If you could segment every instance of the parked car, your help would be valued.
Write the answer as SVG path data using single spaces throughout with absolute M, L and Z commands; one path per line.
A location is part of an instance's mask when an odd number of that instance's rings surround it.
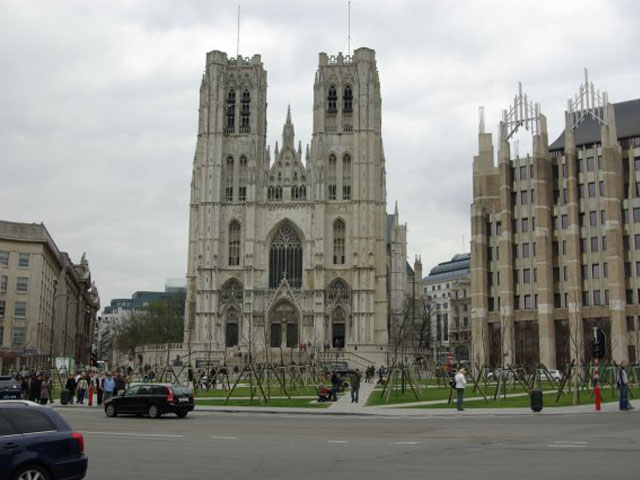
M 194 409 L 194 398 L 190 389 L 186 387 L 167 384 L 149 383 L 132 385 L 122 394 L 106 401 L 104 406 L 106 415 L 110 417 L 114 417 L 120 414 L 134 414 L 140 416 L 147 414 L 152 418 L 157 418 L 166 413 L 174 413 L 181 419 Z
M 74 431 L 55 410 L 29 401 L 14 401 L 2 400 L 0 404 L 0 474 L 2 479 L 19 480 L 77 480 L 85 478 L 88 460 L 84 453 L 84 440 L 82 434 Z
M 543 369 L 538 369 L 537 371 L 538 375 L 538 379 L 541 381 L 561 381 L 562 379 L 562 373 L 559 371 L 555 369 L 548 369 L 548 375 L 547 372 Z M 548 378 L 550 374 L 551 378 Z
M 495 371 L 489 371 L 486 376 L 487 380 L 496 380 L 502 376 L 504 376 L 504 380 L 510 380 L 514 378 L 514 376 L 513 371 L 505 369 L 504 374 L 502 372 L 502 368 L 498 367 Z
M 21 387 L 19 382 L 14 378 L 10 376 L 0 376 L 0 400 L 8 400 L 13 399 L 17 400 L 21 399 Z

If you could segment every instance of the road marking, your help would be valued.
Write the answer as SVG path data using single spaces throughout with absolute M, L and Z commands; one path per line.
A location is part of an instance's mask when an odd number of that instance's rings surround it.
M 397 442 L 390 442 L 390 444 L 395 445 L 414 445 L 420 443 L 416 441 L 399 441 Z
M 588 443 L 589 442 L 581 441 L 555 441 L 552 443 L 557 444 L 568 444 L 583 445 L 587 445 Z
M 344 440 L 329 440 L 328 443 L 333 443 L 342 444 L 349 443 L 348 441 Z
M 547 447 L 552 448 L 556 447 L 557 448 L 583 448 L 587 445 L 566 444 L 548 444 Z
M 150 437 L 171 438 L 184 438 L 184 435 L 170 434 L 164 434 L 142 433 L 116 432 L 100 431 L 83 431 L 82 434 L 101 434 L 105 435 L 128 436 Z
M 223 436 L 211 436 L 212 439 L 230 440 L 237 440 L 238 438 L 239 437 Z

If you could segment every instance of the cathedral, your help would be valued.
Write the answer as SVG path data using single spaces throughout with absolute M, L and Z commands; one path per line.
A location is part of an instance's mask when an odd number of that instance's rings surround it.
M 276 143 L 273 155 L 267 143 L 267 75 L 260 56 L 230 58 L 221 51 L 208 52 L 200 90 L 198 134 L 191 181 L 185 342 L 196 356 L 222 357 L 230 352 L 250 354 L 257 359 L 269 350 L 329 353 L 355 366 L 387 362 L 389 319 L 402 309 L 407 283 L 406 226 L 399 224 L 397 206 L 394 215 L 386 215 L 385 161 L 381 133 L 381 105 L 380 86 L 374 50 L 359 47 L 351 56 L 319 54 L 319 63 L 314 82 L 313 131 L 310 146 L 296 145 L 290 108 L 284 122 L 281 146 Z

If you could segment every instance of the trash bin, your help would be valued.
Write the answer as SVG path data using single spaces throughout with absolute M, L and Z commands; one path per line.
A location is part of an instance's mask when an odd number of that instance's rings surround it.
M 66 405 L 69 403 L 70 399 L 70 391 L 67 389 L 62 389 L 60 393 L 60 401 L 62 405 Z
M 541 389 L 532 389 L 530 393 L 530 405 L 531 409 L 535 412 L 540 412 L 543 408 L 543 393 Z

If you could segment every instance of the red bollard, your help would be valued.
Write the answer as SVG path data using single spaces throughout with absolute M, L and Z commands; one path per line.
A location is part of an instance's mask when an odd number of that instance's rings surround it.
M 93 393 L 92 386 L 92 380 L 89 384 L 89 388 L 88 393 L 89 396 L 88 401 L 88 405 L 91 406 L 92 406 Z
M 601 411 L 601 395 L 599 381 L 599 359 L 595 357 L 595 379 L 594 377 L 595 383 L 595 407 L 596 411 Z

